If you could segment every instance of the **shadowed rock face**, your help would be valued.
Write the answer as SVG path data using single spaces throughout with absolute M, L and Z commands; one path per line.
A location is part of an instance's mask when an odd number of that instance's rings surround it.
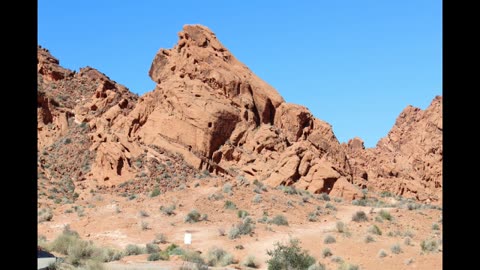
M 354 182 L 360 185 L 364 185 L 381 190 L 390 191 L 402 196 L 413 197 L 421 201 L 442 202 L 442 162 L 443 158 L 442 137 L 442 97 L 436 96 L 427 109 L 423 110 L 410 106 L 404 109 L 397 119 L 395 124 L 386 137 L 382 138 L 377 144 L 375 148 L 364 149 L 362 139 L 356 138 L 349 141 L 348 145 L 344 145 L 348 153 L 354 176 Z
M 257 179 L 273 186 L 290 185 L 316 193 L 324 192 L 350 199 L 358 197 L 361 193 L 353 183 L 355 177 L 370 177 L 369 168 L 358 164 L 356 160 L 366 160 L 362 143 L 356 142 L 347 147 L 339 144 L 329 124 L 313 117 L 309 110 L 303 106 L 286 103 L 276 90 L 256 76 L 227 50 L 207 27 L 187 24 L 179 34 L 179 42 L 171 49 L 160 49 L 152 62 L 149 75 L 156 84 L 155 89 L 139 98 L 100 72 L 88 67 L 76 73 L 59 66 L 59 61 L 49 54 L 47 50 L 39 48 L 38 57 L 39 89 L 38 93 L 39 151 L 51 152 L 60 149 L 71 152 L 52 155 L 40 159 L 39 170 L 48 177 L 64 178 L 68 176 L 79 186 L 92 187 L 115 186 L 130 179 L 136 180 L 140 174 L 150 179 L 163 172 L 160 165 L 167 159 L 166 154 L 181 157 L 181 161 L 198 170 L 206 170 L 229 178 L 240 175 L 252 180 Z M 72 171 L 67 174 L 52 173 L 44 165 L 49 162 L 62 164 L 63 160 L 70 160 L 81 148 L 86 166 L 81 171 L 59 167 L 56 171 Z M 395 152 L 404 142 L 392 135 L 392 139 L 385 143 L 384 148 Z M 77 133 L 71 150 L 59 146 L 67 137 L 71 139 Z M 348 153 L 354 157 L 355 166 L 351 167 Z M 410 125 L 411 119 L 403 124 Z

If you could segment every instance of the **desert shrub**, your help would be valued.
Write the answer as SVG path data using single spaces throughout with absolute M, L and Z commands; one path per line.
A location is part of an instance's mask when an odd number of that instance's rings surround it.
M 330 209 L 334 211 L 336 211 L 337 210 L 335 206 L 333 204 L 329 203 L 328 202 L 325 206 L 325 208 Z
M 48 208 L 49 209 L 40 209 L 42 210 L 38 211 L 37 216 L 38 223 L 44 222 L 47 221 L 51 221 L 53 217 L 53 215 L 52 210 Z
M 253 197 L 252 202 L 255 203 L 260 203 L 262 200 L 262 196 L 259 194 L 257 194 Z
M 140 225 L 141 230 L 148 230 L 149 228 L 149 223 L 145 221 L 142 221 Z
M 364 211 L 357 211 L 352 217 L 352 221 L 359 222 L 369 221 L 368 220 L 368 218 Z
M 240 236 L 241 235 L 247 235 L 253 232 L 254 228 L 254 226 L 253 222 L 251 218 L 247 216 L 240 222 L 230 230 L 228 236 L 230 239 L 234 239 Z
M 160 249 L 156 244 L 151 243 L 147 243 L 146 246 L 146 252 L 149 254 L 157 253 L 161 250 Z
M 336 240 L 333 236 L 329 235 L 327 235 L 324 239 L 324 243 L 326 244 L 335 243 L 336 241 Z
M 207 264 L 210 266 L 226 266 L 232 263 L 233 261 L 233 256 L 221 248 L 216 247 L 212 247 L 207 253 Z
M 326 193 L 321 193 L 317 195 L 317 199 L 320 200 L 326 201 L 330 201 L 330 196 Z
M 230 193 L 232 190 L 232 185 L 230 183 L 226 183 L 226 185 L 225 183 L 222 189 L 224 193 Z
M 323 264 L 316 262 L 318 263 L 313 264 L 310 266 L 309 266 L 307 270 L 326 270 L 325 264 L 324 266 Z
M 169 260 L 169 254 L 165 251 L 161 251 L 163 252 L 158 252 L 150 254 L 147 259 L 149 261 L 167 260 Z
M 338 270 L 359 270 L 359 266 L 348 263 L 343 262 L 338 268 Z
M 74 245 L 76 242 L 80 241 L 78 235 L 66 233 L 64 232 L 58 236 L 49 246 L 49 250 L 57 252 L 66 255 L 68 255 L 68 249 L 69 247 Z
M 151 192 L 149 196 L 152 197 L 152 198 L 157 196 L 160 195 L 161 191 L 160 190 L 158 187 L 155 187 Z
M 367 206 L 368 202 L 366 199 L 358 199 L 360 200 L 354 199 L 356 200 L 352 200 L 352 204 L 358 206 Z
M 143 249 L 139 246 L 131 244 L 130 244 L 125 247 L 124 254 L 127 256 L 143 254 L 146 251 Z
M 308 269 L 308 267 L 315 263 L 315 259 L 307 253 L 309 251 L 304 250 L 299 246 L 300 242 L 298 239 L 290 239 L 289 243 L 285 244 L 278 242 L 275 245 L 274 250 L 267 250 L 267 255 L 271 256 L 267 262 L 268 266 L 268 270 L 293 269 Z
M 329 257 L 333 255 L 333 254 L 329 248 L 325 248 L 322 250 L 322 254 L 323 258 Z
M 195 210 L 190 211 L 184 219 L 184 222 L 189 223 L 195 223 L 199 221 L 201 216 L 199 212 L 198 211 L 194 209 Z
M 292 195 L 297 194 L 297 192 L 295 188 L 296 187 L 290 186 L 280 186 L 281 190 L 286 194 Z
M 435 223 L 433 224 L 432 225 L 432 230 L 440 230 L 440 228 L 439 224 Z
M 302 195 L 302 200 L 304 203 L 308 203 L 310 198 L 308 195 L 304 195 L 303 197 Z
M 174 204 L 171 205 L 166 207 L 162 206 L 160 207 L 160 211 L 164 214 L 168 216 L 174 215 L 175 214 L 174 210 L 176 209 L 176 205 Z
M 258 266 L 258 264 L 254 256 L 250 255 L 243 260 L 241 264 L 246 267 L 253 268 L 257 268 Z
M 393 195 L 391 192 L 387 191 L 383 191 L 380 193 L 380 197 L 384 198 L 387 197 L 392 197 Z
M 378 257 L 381 258 L 383 258 L 387 256 L 388 255 L 386 251 L 382 249 L 378 252 Z
M 375 240 L 371 235 L 367 235 L 364 240 L 365 243 L 370 243 L 375 241 Z
M 107 249 L 103 249 L 102 256 L 101 254 L 102 259 L 100 259 L 104 262 L 108 262 L 120 260 L 123 256 L 124 255 L 122 251 L 108 248 Z
M 390 247 L 391 252 L 395 254 L 399 254 L 399 253 L 403 252 L 399 244 L 395 244 Z
M 236 204 L 231 201 L 227 200 L 226 202 L 225 200 L 224 208 L 227 209 L 233 210 L 237 209 Z
M 240 235 L 240 230 L 236 227 L 232 227 L 234 228 L 231 228 L 228 234 L 229 239 L 234 239 L 239 237 Z
M 346 230 L 345 224 L 341 221 L 337 221 L 336 224 L 336 228 L 339 233 L 344 233 Z
M 438 251 L 438 246 L 439 248 L 438 242 L 434 239 L 425 239 L 427 240 L 423 240 L 420 245 L 423 252 L 434 252 Z
M 158 234 L 157 233 L 153 242 L 156 244 L 163 244 L 167 243 L 167 238 L 165 234 L 161 233 Z
M 333 261 L 331 262 L 339 263 L 343 263 L 343 258 L 339 256 L 333 256 L 331 260 Z
M 383 223 L 383 219 L 379 216 L 376 216 L 375 219 L 376 222 Z
M 237 217 L 242 218 L 242 219 L 249 215 L 249 213 L 247 211 L 243 210 L 239 210 L 237 213 Z
M 368 232 L 376 235 L 382 235 L 382 231 L 380 229 L 377 225 L 373 225 L 369 227 Z
M 411 238 L 410 237 L 406 237 L 404 240 L 404 244 L 408 246 L 412 245 L 411 242 Z
M 215 200 L 215 201 L 223 199 L 225 197 L 221 194 L 217 194 L 216 193 L 209 195 L 208 199 L 211 200 Z
M 146 211 L 142 210 L 139 211 L 139 216 L 142 217 L 149 217 L 149 215 Z
M 413 203 L 408 203 L 407 205 L 407 209 L 410 210 L 416 210 L 421 208 L 421 204 Z
M 384 220 L 392 221 L 392 217 L 390 213 L 388 211 L 382 210 L 379 212 L 379 216 Z
M 268 223 L 270 224 L 274 224 L 280 226 L 288 226 L 288 222 L 285 216 L 280 214 L 278 215 L 277 215 L 270 220 L 269 221 Z
M 317 217 L 316 213 L 315 213 L 312 212 L 308 214 L 308 221 L 313 222 L 317 221 Z
M 414 237 L 414 233 L 409 230 L 408 230 L 404 232 L 403 235 L 404 237 L 408 237 L 413 238 Z
M 199 253 L 195 251 L 185 250 L 182 256 L 182 259 L 185 261 L 194 263 L 199 264 L 205 264 L 205 262 Z

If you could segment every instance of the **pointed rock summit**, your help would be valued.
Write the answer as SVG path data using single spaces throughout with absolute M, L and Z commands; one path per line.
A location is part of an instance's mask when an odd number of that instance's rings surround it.
M 161 49 L 156 55 L 150 68 L 149 75 L 157 84 L 155 90 L 142 97 L 127 121 L 119 124 L 130 137 L 147 145 L 156 145 L 179 153 L 194 167 L 225 175 L 238 176 L 264 181 L 275 186 L 296 184 L 299 188 L 317 192 L 330 192 L 336 181 L 343 177 L 346 183 L 351 180 L 349 166 L 344 152 L 334 135 L 330 125 L 313 117 L 311 113 L 303 106 L 286 103 L 276 90 L 259 78 L 233 56 L 217 39 L 215 35 L 206 27 L 197 25 L 187 25 L 179 34 L 179 42 L 170 50 Z

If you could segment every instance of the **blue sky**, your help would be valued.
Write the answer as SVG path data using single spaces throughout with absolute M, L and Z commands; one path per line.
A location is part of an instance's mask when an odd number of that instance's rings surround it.
M 141 94 L 153 90 L 154 84 L 147 75 L 155 53 L 161 48 L 171 48 L 178 40 L 177 34 L 185 24 L 201 24 L 210 28 L 221 42 L 242 62 L 261 78 L 277 89 L 287 102 L 297 103 L 308 107 L 315 116 L 332 124 L 334 132 L 341 143 L 356 136 L 361 137 L 367 147 L 373 147 L 379 139 L 388 133 L 400 113 L 408 104 L 425 109 L 436 95 L 442 95 L 442 0 L 398 0 L 394 1 L 374 0 L 260 1 L 187 1 L 132 1 L 88 0 L 78 1 L 38 0 L 38 42 L 60 60 L 62 66 L 76 70 L 87 65 L 96 68 L 135 93 Z

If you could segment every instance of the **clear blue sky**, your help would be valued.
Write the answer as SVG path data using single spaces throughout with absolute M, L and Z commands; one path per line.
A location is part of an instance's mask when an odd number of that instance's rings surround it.
M 188 0 L 178 1 L 104 1 L 84 0 L 80 1 L 38 0 L 38 42 L 60 60 L 61 65 L 76 70 L 87 65 L 96 68 L 135 93 L 142 94 L 153 89 L 155 85 L 148 76 L 148 70 L 155 54 L 161 48 L 171 48 L 178 40 L 177 34 L 184 24 L 201 24 L 210 28 L 230 51 L 260 77 L 277 89 L 286 101 L 303 105 L 309 108 L 315 116 L 332 124 L 335 134 L 341 143 L 356 136 L 363 138 L 367 147 L 373 147 L 381 137 L 385 136 L 393 125 L 398 114 L 409 104 L 425 109 L 436 95 L 442 95 L 442 0 L 335 0 L 299 1 L 192 1 Z

